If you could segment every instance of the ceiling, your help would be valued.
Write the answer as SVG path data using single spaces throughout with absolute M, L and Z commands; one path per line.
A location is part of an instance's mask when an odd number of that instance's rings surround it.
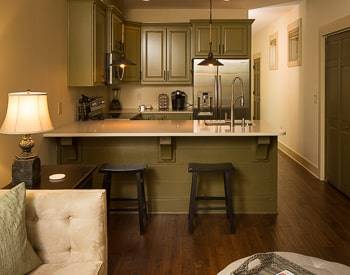
M 119 2 L 123 9 L 172 9 L 202 9 L 209 8 L 209 0 L 150 0 L 146 2 L 142 0 L 116 0 Z M 232 0 L 228 1 L 220 0 L 213 0 L 213 9 L 254 9 L 274 5 L 289 2 L 292 0 Z
M 300 1 L 294 1 L 292 2 L 286 3 L 273 6 L 254 9 L 249 10 L 249 18 L 254 19 L 255 19 L 255 21 L 253 25 L 253 32 L 257 32 L 267 26 L 274 22 L 279 18 L 290 11 L 298 6 L 299 2 Z

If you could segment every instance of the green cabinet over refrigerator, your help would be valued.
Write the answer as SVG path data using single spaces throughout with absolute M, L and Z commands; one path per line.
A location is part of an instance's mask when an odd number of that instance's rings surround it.
M 240 20 L 214 20 L 212 28 L 212 49 L 213 53 L 216 57 L 229 58 L 250 58 L 251 40 L 251 26 L 254 20 L 246 19 Z M 193 27 L 192 40 L 192 56 L 198 58 L 207 56 L 209 51 L 209 24 L 207 20 L 192 20 L 191 22 Z

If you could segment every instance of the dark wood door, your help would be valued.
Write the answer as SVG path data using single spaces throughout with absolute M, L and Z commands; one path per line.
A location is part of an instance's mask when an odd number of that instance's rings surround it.
M 254 71 L 254 89 L 253 93 L 254 99 L 254 112 L 253 119 L 256 120 L 260 120 L 260 66 L 261 62 L 260 58 L 256 58 L 255 60 L 254 58 L 254 63 L 253 67 Z
M 326 175 L 327 181 L 346 194 L 350 197 L 350 106 L 350 31 L 329 36 L 326 41 Z

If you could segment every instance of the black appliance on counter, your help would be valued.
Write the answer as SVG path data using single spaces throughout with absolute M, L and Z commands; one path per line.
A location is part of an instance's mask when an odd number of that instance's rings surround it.
M 101 97 L 90 97 L 83 95 L 81 95 L 81 96 L 78 103 L 78 120 L 98 119 L 103 119 L 103 113 L 105 102 L 103 98 Z
M 187 96 L 185 92 L 178 90 L 177 90 L 171 93 L 172 106 L 172 109 L 175 111 L 181 111 L 186 109 L 187 101 Z

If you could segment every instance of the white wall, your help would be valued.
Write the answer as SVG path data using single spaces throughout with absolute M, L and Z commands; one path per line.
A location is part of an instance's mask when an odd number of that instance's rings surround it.
M 253 54 L 261 53 L 262 62 L 261 71 L 261 117 L 275 127 L 282 127 L 287 131 L 287 135 L 280 138 L 281 142 L 303 159 L 315 173 L 319 173 L 320 166 L 319 125 L 320 71 L 320 44 L 319 31 L 321 27 L 350 14 L 350 1 L 346 0 L 329 1 L 325 0 L 302 0 L 299 6 L 254 35 L 253 40 Z M 287 26 L 300 17 L 302 18 L 302 67 L 287 68 Z M 279 34 L 279 69 L 271 72 L 268 67 L 268 37 L 277 30 Z

